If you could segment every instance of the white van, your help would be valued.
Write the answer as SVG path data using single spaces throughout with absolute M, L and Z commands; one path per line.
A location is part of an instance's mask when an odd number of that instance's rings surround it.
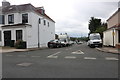
M 102 47 L 102 41 L 99 33 L 91 33 L 89 36 L 89 41 L 87 43 L 88 46 L 93 47 Z

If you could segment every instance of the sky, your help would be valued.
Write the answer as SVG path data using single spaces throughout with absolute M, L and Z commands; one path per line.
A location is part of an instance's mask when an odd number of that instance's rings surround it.
M 13 5 L 17 5 L 31 3 L 33 6 L 38 7 L 44 6 L 45 12 L 48 16 L 49 16 L 56 22 L 55 25 L 55 31 L 57 34 L 64 33 L 68 33 L 69 36 L 76 37 L 82 37 L 87 36 L 89 32 L 88 25 L 90 18 L 93 17 L 98 18 L 102 20 L 102 22 L 106 22 L 106 21 L 118 8 L 118 1 L 120 0 L 6 0 L 8 1 Z M 3 0 L 0 0 L 1 3 L 2 1 Z M 0 4 L 0 5 L 1 6 L 3 4 Z

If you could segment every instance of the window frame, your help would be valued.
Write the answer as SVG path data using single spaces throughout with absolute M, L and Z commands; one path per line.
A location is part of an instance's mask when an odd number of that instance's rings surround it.
M 46 20 L 43 20 L 44 24 L 45 26 L 46 24 Z
M 24 13 L 23 15 L 22 13 L 22 23 L 28 23 L 28 13 Z
M 1 20 L 0 24 L 5 24 L 5 15 L 0 15 L 2 19 Z
M 14 14 L 10 14 L 9 16 L 8 14 L 8 24 L 14 24 Z
M 16 41 L 21 40 L 23 40 L 23 30 L 16 30 Z
M 39 24 L 41 24 L 41 18 L 39 18 Z
M 50 24 L 48 21 L 48 26 L 49 28 Z

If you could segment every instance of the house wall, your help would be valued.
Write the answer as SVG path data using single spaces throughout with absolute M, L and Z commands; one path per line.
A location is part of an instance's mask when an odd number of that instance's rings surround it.
M 114 45 L 113 44 L 113 30 L 111 29 L 106 31 L 103 33 L 104 38 L 103 36 L 103 45 L 108 46 L 114 46 L 118 43 L 118 37 L 117 34 L 118 36 L 118 31 L 116 30 L 114 30 L 115 33 L 114 38 Z
M 112 27 L 118 24 L 119 23 L 120 23 L 119 19 L 118 21 L 118 16 L 120 19 L 120 11 L 117 13 L 108 20 L 108 28 Z
M 39 27 L 39 39 L 40 47 L 47 47 L 48 40 L 49 41 L 53 39 L 55 39 L 55 23 L 49 20 L 44 17 L 42 17 L 39 15 L 33 12 L 30 12 L 29 14 L 31 18 L 31 21 L 30 19 L 32 27 L 31 28 L 27 28 L 28 40 L 27 38 L 28 42 L 28 46 L 30 46 L 27 48 L 38 47 L 38 25 Z M 41 24 L 38 24 L 39 17 L 41 20 Z M 43 21 L 46 20 L 46 25 L 44 25 Z M 48 28 L 47 22 L 49 22 L 49 26 Z
M 4 14 L 5 16 L 5 25 L 11 25 L 9 24 L 8 23 L 8 15 L 14 14 L 14 24 L 22 23 L 22 14 L 28 13 L 30 12 L 22 12 L 20 13 L 16 13 Z M 32 23 L 31 22 L 30 20 L 29 22 L 30 18 L 30 17 L 28 17 L 28 24 Z M 29 16 L 29 14 L 27 15 Z
M 108 30 L 104 32 L 103 37 L 104 35 L 103 40 L 103 45 L 109 46 L 113 46 L 113 41 L 112 30 Z M 109 36 L 108 37 L 108 35 L 109 35 Z
M 23 27 L 21 28 L 4 28 L 2 31 L 2 35 L 4 35 L 4 31 L 11 31 L 11 40 L 15 40 L 16 43 L 16 30 L 22 30 L 23 34 L 22 39 L 24 40 L 22 41 L 27 41 L 25 34 L 26 30 L 24 26 L 24 29 Z M 4 46 L 4 36 L 2 36 L 2 46 Z
M 3 29 L 2 32 L 2 33 L 5 31 L 10 30 L 11 30 L 11 34 L 12 40 L 16 40 L 16 30 L 23 30 L 23 40 L 26 41 L 27 41 L 27 48 L 31 48 L 38 47 L 38 27 L 39 25 L 39 30 L 40 34 L 39 34 L 40 36 L 39 37 L 40 47 L 47 47 L 48 40 L 49 41 L 53 39 L 55 39 L 55 23 L 47 18 L 43 16 L 40 16 L 42 15 L 35 13 L 37 12 L 22 12 L 20 13 L 15 13 L 5 14 L 5 25 L 11 25 L 9 24 L 8 23 L 8 15 L 13 14 L 14 14 L 14 24 L 22 23 L 22 14 L 27 13 L 28 13 L 28 23 L 26 23 L 32 25 L 30 26 L 24 27 L 26 26 L 19 28 L 13 28 L 9 27 L 8 29 L 8 27 Z M 2 42 L 0 42 L 0 45 L 4 46 L 4 36 L 2 36 Z M 38 21 L 40 17 L 41 19 L 41 24 L 38 24 Z M 44 25 L 43 20 L 46 20 L 46 25 Z M 48 21 L 49 23 L 49 28 L 48 25 Z M 1 34 L 3 35 L 4 35 L 4 34 Z
M 107 20 L 108 24 L 108 30 L 104 32 L 103 45 L 105 45 L 110 46 L 108 45 L 112 46 L 115 46 L 117 43 L 118 45 L 118 34 L 119 36 L 117 28 L 116 30 L 114 30 L 115 33 L 114 36 L 114 45 L 113 44 L 113 37 L 112 33 L 113 33 L 113 28 L 110 27 L 112 27 L 119 24 L 120 22 L 119 20 L 120 16 L 120 11 L 117 11 Z M 110 28 L 111 28 L 111 29 L 110 30 Z

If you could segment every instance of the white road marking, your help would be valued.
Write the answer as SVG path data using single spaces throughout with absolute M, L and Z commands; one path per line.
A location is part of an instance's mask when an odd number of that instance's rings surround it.
M 58 56 L 54 56 L 60 53 L 62 52 L 57 52 L 51 55 L 47 56 L 47 58 L 58 58 Z
M 77 51 L 70 53 L 73 54 L 83 54 L 85 53 L 80 50 Z
M 58 56 L 49 56 L 46 58 L 58 58 Z
M 5 55 L 8 56 L 14 56 L 12 55 Z
M 32 65 L 32 63 L 21 63 L 16 65 L 20 66 L 25 67 Z
M 95 60 L 97 58 L 91 57 L 84 57 L 84 59 L 88 59 Z
M 30 57 L 38 58 L 41 56 L 32 56 Z
M 120 60 L 118 58 L 112 57 L 107 57 L 104 59 L 109 60 Z
M 48 56 L 54 56 L 62 52 L 57 52 L 51 55 Z
M 75 59 L 77 57 L 73 56 L 67 56 L 63 58 L 70 59 Z

